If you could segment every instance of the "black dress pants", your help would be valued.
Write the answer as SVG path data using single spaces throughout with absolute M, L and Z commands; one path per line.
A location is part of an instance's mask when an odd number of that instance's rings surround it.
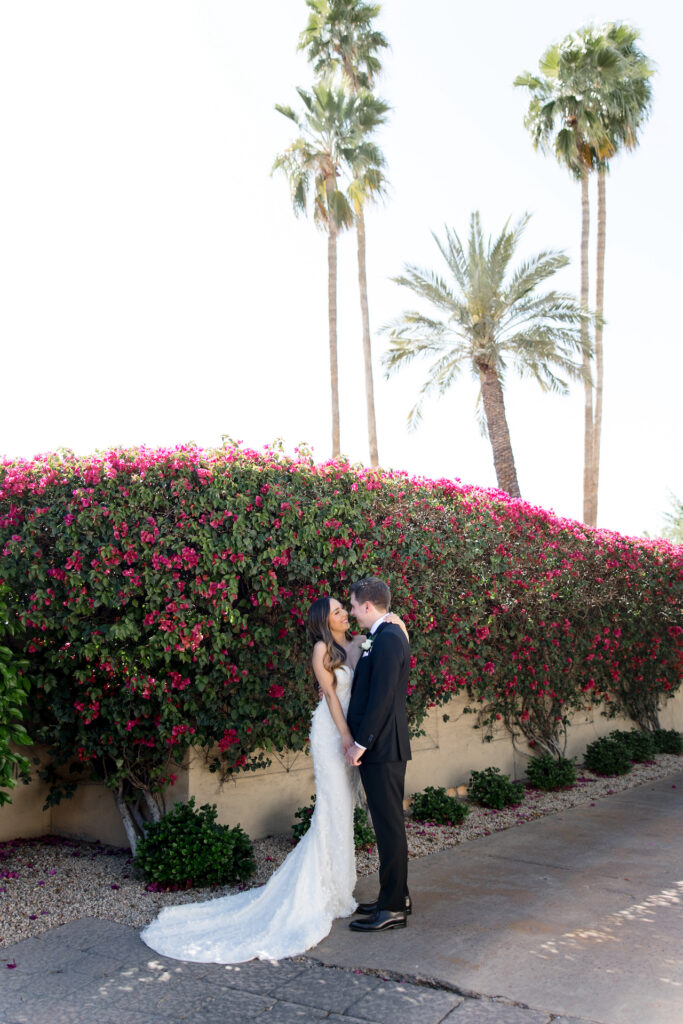
M 380 864 L 379 873 L 380 890 L 377 908 L 394 911 L 405 911 L 405 901 L 408 894 L 407 879 L 407 868 L 408 854 L 403 805 L 406 762 L 361 763 L 360 772 L 376 837 Z

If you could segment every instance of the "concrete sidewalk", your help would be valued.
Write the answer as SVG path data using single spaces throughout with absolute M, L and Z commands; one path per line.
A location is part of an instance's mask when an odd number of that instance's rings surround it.
M 327 939 L 303 958 L 274 964 L 258 962 L 232 966 L 184 964 L 152 954 L 130 927 L 92 918 L 70 923 L 0 951 L 0 1024 L 159 1024 L 163 1020 L 205 1024 L 209 1016 L 222 1024 L 250 1021 L 272 1024 L 326 1020 L 370 1024 L 580 1024 L 680 1024 L 683 1020 L 683 778 L 681 774 L 576 808 L 410 863 L 410 880 L 415 909 L 408 928 L 369 936 L 350 932 L 345 921 L 337 921 Z M 376 877 L 359 881 L 358 898 L 375 896 Z M 7 971 L 5 959 L 18 965 Z

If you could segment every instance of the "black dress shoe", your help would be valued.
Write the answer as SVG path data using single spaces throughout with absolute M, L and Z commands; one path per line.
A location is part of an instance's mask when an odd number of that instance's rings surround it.
M 350 929 L 358 931 L 376 931 L 387 930 L 391 928 L 404 928 L 407 924 L 407 916 L 405 911 L 378 910 L 370 917 L 363 920 L 357 920 L 351 921 L 349 925 Z
M 374 915 L 378 909 L 377 899 L 375 901 L 368 903 L 362 903 L 357 906 L 355 913 L 366 915 Z M 412 900 L 409 895 L 405 897 L 405 911 L 408 916 L 412 913 Z

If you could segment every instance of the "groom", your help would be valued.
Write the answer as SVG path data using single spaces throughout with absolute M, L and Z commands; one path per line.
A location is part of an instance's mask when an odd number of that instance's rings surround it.
M 404 785 L 407 761 L 411 756 L 407 721 L 406 700 L 410 666 L 410 647 L 401 627 L 383 621 L 390 608 L 391 596 L 389 588 L 380 578 L 370 577 L 353 584 L 350 590 L 350 609 L 361 627 L 371 631 L 354 674 L 352 694 L 347 713 L 347 724 L 356 741 L 345 750 L 348 764 L 358 765 L 376 835 L 380 866 L 379 874 L 380 892 L 374 903 L 360 904 L 357 910 L 365 919 L 350 922 L 350 928 L 357 931 L 378 931 L 396 927 L 405 927 L 412 908 L 407 885 L 407 843 L 403 810 Z

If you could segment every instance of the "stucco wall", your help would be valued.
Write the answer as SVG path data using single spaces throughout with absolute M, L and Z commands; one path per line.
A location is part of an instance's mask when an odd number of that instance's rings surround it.
M 267 769 L 245 774 L 224 783 L 208 771 L 201 751 L 192 751 L 175 785 L 164 794 L 167 810 L 178 800 L 184 801 L 193 795 L 198 806 L 206 802 L 218 805 L 218 821 L 232 826 L 239 823 L 253 839 L 290 830 L 297 807 L 307 804 L 315 788 L 311 758 L 299 752 L 273 756 L 273 764 Z M 527 758 L 515 751 L 504 729 L 490 742 L 483 742 L 481 731 L 473 728 L 473 716 L 462 714 L 463 702 L 454 701 L 444 709 L 432 711 L 424 724 L 425 735 L 413 740 L 413 758 L 408 767 L 406 786 L 407 796 L 429 785 L 452 787 L 467 783 L 470 772 L 494 765 L 513 777 L 522 778 Z M 125 846 L 127 842 L 112 793 L 99 784 L 81 785 L 73 798 L 43 812 L 47 786 L 36 778 L 29 786 L 18 785 L 13 791 L 12 804 L 0 807 L 0 841 L 21 836 L 36 836 L 49 832 Z M 608 720 L 598 714 L 577 718 L 569 731 L 567 755 L 580 757 L 589 742 L 615 728 L 631 729 L 633 723 L 624 719 Z M 679 693 L 660 714 L 661 727 L 683 731 L 683 693 Z M 450 716 L 448 723 L 441 720 L 444 712 Z M 31 752 L 40 756 L 41 750 Z

